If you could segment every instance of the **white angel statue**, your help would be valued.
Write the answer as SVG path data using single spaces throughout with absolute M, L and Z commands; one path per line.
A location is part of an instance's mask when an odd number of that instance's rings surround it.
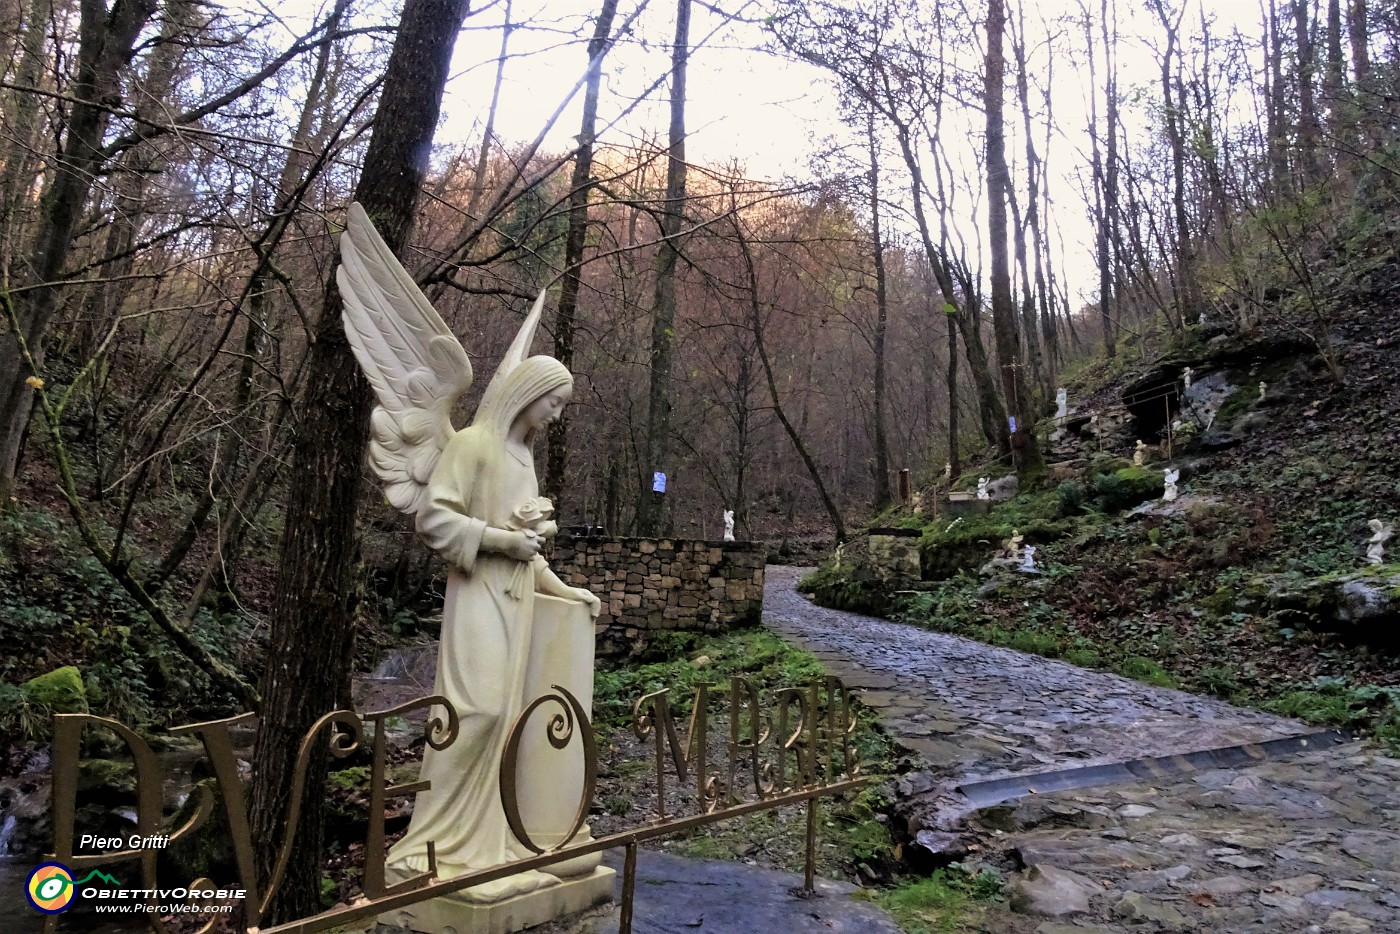
M 1373 519 L 1368 521 L 1368 526 L 1373 534 L 1367 543 L 1366 562 L 1376 566 L 1384 563 L 1384 551 L 1385 543 L 1393 536 L 1393 528 L 1378 519 Z
M 458 432 L 450 422 L 451 407 L 471 383 L 472 371 L 466 352 L 380 237 L 360 204 L 351 204 L 336 281 L 344 298 L 344 326 L 354 353 L 375 392 L 370 459 L 391 505 L 415 517 L 418 534 L 450 563 L 434 692 L 450 699 L 460 717 L 461 731 L 455 742 L 441 750 L 426 748 L 421 775 L 432 786 L 417 795 L 409 831 L 388 853 L 388 870 L 401 878 L 429 870 L 429 846 L 434 847 L 439 878 L 494 866 L 529 855 L 510 831 L 500 800 L 500 768 L 506 737 L 523 708 L 539 594 L 562 599 L 578 613 L 597 615 L 601 604 L 593 593 L 563 584 L 540 555 L 543 540 L 557 532 L 549 501 L 539 497 L 531 445 L 542 428 L 559 416 L 572 391 L 572 374 L 551 356 L 526 356 L 546 297 L 541 293 L 486 389 L 471 426 Z M 490 902 L 557 882 L 555 875 L 528 871 L 462 892 L 468 901 Z M 592 625 L 586 626 L 589 679 L 592 665 Z
M 1180 476 L 1180 469 L 1164 468 L 1164 490 L 1162 498 L 1162 502 L 1173 502 L 1179 497 L 1178 483 Z

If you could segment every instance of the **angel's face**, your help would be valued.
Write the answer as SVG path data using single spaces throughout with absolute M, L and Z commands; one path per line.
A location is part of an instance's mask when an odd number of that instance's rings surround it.
M 519 416 L 528 432 L 533 432 L 558 419 L 571 396 L 571 387 L 566 385 L 551 391 L 542 396 L 529 405 Z

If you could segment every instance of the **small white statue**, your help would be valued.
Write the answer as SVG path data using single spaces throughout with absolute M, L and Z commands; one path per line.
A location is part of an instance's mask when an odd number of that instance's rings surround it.
M 1201 312 L 1198 317 L 1198 325 L 1203 326 L 1207 324 L 1207 318 L 1205 312 Z
M 1184 389 L 1189 390 L 1192 384 L 1193 368 L 1189 367 L 1185 367 L 1183 373 L 1183 377 Z
M 910 502 L 911 506 L 911 512 L 914 514 L 922 514 L 923 508 L 923 494 L 919 491 L 915 491 L 911 496 Z
M 1262 381 L 1259 384 L 1259 394 L 1258 401 L 1262 402 L 1266 399 L 1267 386 L 1266 382 Z
M 1384 546 L 1393 533 L 1392 527 L 1385 524 L 1379 519 L 1371 519 L 1368 524 L 1373 534 L 1368 543 L 1366 560 L 1369 564 L 1376 565 L 1382 564 L 1384 560 Z
M 1017 529 L 1013 529 L 1013 533 L 1011 537 L 1005 545 L 1006 555 L 1010 560 L 1019 560 L 1021 557 L 1021 545 L 1024 537 Z
M 976 495 L 977 500 L 989 500 L 990 496 L 988 489 L 988 479 L 984 477 L 978 479 Z
M 1062 420 L 1067 417 L 1067 390 L 1063 388 L 1057 389 L 1056 398 L 1057 409 L 1055 419 Z
M 833 567 L 835 571 L 841 569 L 844 553 L 844 543 L 842 543 L 837 545 L 834 555 Z
M 1178 497 L 1178 489 L 1177 485 L 1180 473 L 1179 469 L 1164 469 L 1164 492 L 1162 498 L 1163 502 L 1174 502 Z
M 952 467 L 951 463 L 945 463 L 945 466 L 943 476 L 945 481 L 951 480 L 952 476 Z
M 1035 546 L 1026 545 L 1024 550 L 1022 563 L 1018 570 L 1025 573 L 1039 573 L 1034 563 L 1034 555 L 1037 550 Z
M 1144 466 L 1145 462 L 1147 445 L 1141 439 L 1137 440 L 1132 460 L 1134 466 L 1140 467 Z
M 733 510 L 725 510 L 723 514 L 724 527 L 723 540 L 727 542 L 735 541 L 734 534 L 734 514 Z

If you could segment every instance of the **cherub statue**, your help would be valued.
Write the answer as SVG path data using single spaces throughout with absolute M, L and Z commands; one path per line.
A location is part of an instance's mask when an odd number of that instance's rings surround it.
M 454 404 L 471 383 L 472 369 L 466 352 L 380 237 L 360 205 L 352 203 L 341 245 L 342 262 L 336 278 L 344 300 L 343 320 L 350 345 L 378 399 L 371 421 L 370 461 L 391 504 L 414 517 L 419 535 L 450 564 L 434 693 L 447 697 L 460 717 L 461 734 L 442 750 L 426 747 L 420 778 L 432 786 L 418 793 L 408 832 L 387 854 L 390 873 L 402 877 L 428 871 L 433 847 L 440 878 L 498 865 L 528 855 L 509 829 L 500 798 L 500 771 L 507 735 L 528 699 L 524 695 L 533 624 L 539 612 L 562 613 L 564 622 L 586 624 L 599 613 L 600 600 L 589 591 L 568 586 L 554 574 L 540 554 L 543 542 L 557 531 L 551 502 L 539 496 L 531 444 L 569 401 L 573 384 L 571 373 L 551 356 L 527 356 L 546 298 L 542 292 L 486 388 L 470 427 L 456 431 L 449 418 Z M 491 902 L 557 882 L 555 875 L 531 870 L 461 892 L 470 901 Z
M 723 514 L 724 529 L 723 536 L 723 540 L 727 542 L 735 541 L 734 532 L 734 514 L 733 510 L 725 510 Z
M 1006 557 L 1012 560 L 1020 560 L 1021 556 L 1021 547 L 1024 537 L 1017 529 L 1013 529 L 1012 537 L 1005 544 Z
M 1366 560 L 1369 564 L 1378 565 L 1384 562 L 1384 545 L 1393 535 L 1393 528 L 1378 519 L 1373 519 L 1368 522 L 1368 526 L 1373 533 L 1367 544 Z
M 924 499 L 922 491 L 915 491 L 910 497 L 911 512 L 916 515 L 922 514 L 923 511 Z
M 1184 389 L 1188 390 L 1191 388 L 1193 375 L 1193 367 L 1185 367 L 1182 374 L 1183 378 Z
M 1173 502 L 1179 497 L 1177 483 L 1179 479 L 1180 469 L 1164 469 L 1164 492 L 1162 498 L 1163 502 Z
M 1067 406 L 1067 390 L 1063 388 L 1058 388 L 1056 394 L 1056 401 L 1057 409 L 1055 417 L 1057 421 L 1065 419 L 1068 413 Z
M 1267 389 L 1267 383 L 1263 381 L 1260 381 L 1259 386 L 1259 390 L 1258 401 L 1262 402 L 1266 399 Z
M 1137 440 L 1132 460 L 1133 465 L 1139 467 L 1144 466 L 1147 450 L 1147 445 L 1141 439 Z
M 951 480 L 952 476 L 952 467 L 951 463 L 945 463 L 943 477 L 945 481 Z
M 988 491 L 988 479 L 984 477 L 978 479 L 978 484 L 976 494 L 976 499 L 981 500 L 986 500 L 990 499 L 990 495 Z
M 1018 570 L 1025 573 L 1039 573 L 1039 569 L 1035 567 L 1034 560 L 1034 555 L 1037 550 L 1035 546 L 1028 545 L 1024 548 L 1022 563 Z

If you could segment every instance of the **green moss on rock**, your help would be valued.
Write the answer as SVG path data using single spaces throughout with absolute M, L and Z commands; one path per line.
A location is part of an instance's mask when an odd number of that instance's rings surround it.
M 89 797 L 94 800 L 104 800 L 120 796 L 134 794 L 136 789 L 136 776 L 133 763 L 116 760 L 92 758 L 82 760 L 79 766 L 77 788 L 80 795 Z
M 1138 505 L 1143 502 L 1161 497 L 1164 489 L 1164 480 L 1162 472 L 1143 467 L 1128 466 L 1109 473 L 1097 474 L 1092 478 L 1091 488 L 1099 507 L 1108 513 Z
M 89 709 L 86 694 L 80 672 L 75 666 L 65 666 L 31 679 L 25 683 L 24 690 L 29 703 L 56 713 L 87 713 Z

